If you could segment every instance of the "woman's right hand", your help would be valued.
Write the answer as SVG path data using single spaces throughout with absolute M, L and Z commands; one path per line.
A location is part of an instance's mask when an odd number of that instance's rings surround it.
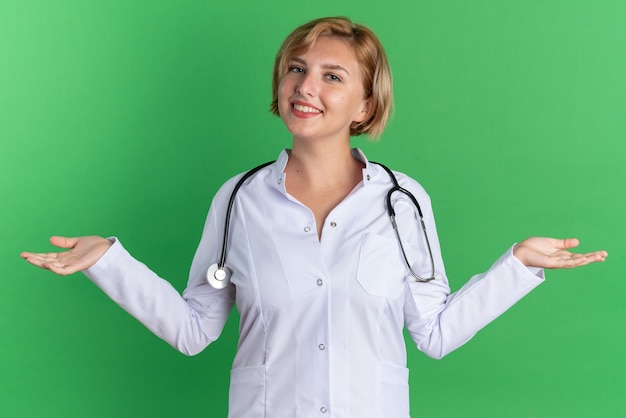
M 30 263 L 37 266 L 51 271 L 60 275 L 68 275 L 88 268 L 95 264 L 108 249 L 113 244 L 107 239 L 96 236 L 92 236 L 73 238 L 54 236 L 50 238 L 50 242 L 54 245 L 61 248 L 69 249 L 70 251 L 45 253 L 38 253 L 24 252 L 19 255 Z

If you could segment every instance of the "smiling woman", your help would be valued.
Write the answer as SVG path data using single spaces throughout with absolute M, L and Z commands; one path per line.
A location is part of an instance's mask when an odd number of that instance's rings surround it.
M 197 354 L 218 338 L 234 305 L 241 315 L 240 338 L 231 373 L 229 418 L 316 416 L 409 418 L 409 397 L 404 326 L 420 351 L 439 359 L 468 341 L 474 334 L 544 281 L 544 268 L 572 268 L 606 259 L 606 251 L 577 254 L 568 251 L 579 244 L 577 239 L 530 238 L 512 246 L 486 272 L 473 276 L 459 291 L 451 293 L 442 258 L 429 196 L 420 184 L 408 176 L 369 162 L 361 150 L 350 148 L 350 136 L 364 134 L 377 137 L 383 130 L 391 108 L 391 76 L 383 48 L 372 31 L 345 18 L 322 18 L 298 27 L 285 41 L 276 58 L 272 110 L 280 116 L 292 138 L 292 148 L 280 151 L 277 161 L 264 167 L 237 186 L 242 175 L 235 176 L 224 184 L 213 199 L 182 297 L 170 284 L 130 255 L 117 238 L 87 237 L 74 238 L 52 237 L 52 244 L 70 251 L 55 253 L 21 253 L 28 262 L 62 275 L 80 270 L 129 313 L 178 350 L 189 355 Z M 229 285 L 213 288 L 207 280 L 207 270 L 218 258 L 224 233 L 230 237 L 227 254 L 232 276 Z M 421 282 L 413 280 L 413 272 L 435 279 Z M 385 215 L 387 210 L 393 211 L 392 224 Z M 404 191 L 390 196 L 392 187 Z
M 384 129 L 392 109 L 392 87 L 391 72 L 384 49 L 377 36 L 368 28 L 362 25 L 357 25 L 346 19 L 340 18 L 325 18 L 313 20 L 299 27 L 287 37 L 279 50 L 275 60 L 273 76 L 273 97 L 270 109 L 274 114 L 279 115 L 278 95 L 279 85 L 286 73 L 293 69 L 291 59 L 304 64 L 297 56 L 307 51 L 321 38 L 330 38 L 336 41 L 342 41 L 346 43 L 343 52 L 347 55 L 343 60 L 341 56 L 334 56 L 341 62 L 348 62 L 348 66 L 354 66 L 351 76 L 360 79 L 364 90 L 363 95 L 368 101 L 370 111 L 366 120 L 354 123 L 350 130 L 352 136 L 366 134 L 373 138 L 380 136 Z M 328 70 L 348 69 L 336 63 L 324 63 Z
M 337 38 L 325 36 L 320 38 L 306 51 L 288 61 L 288 71 L 280 80 L 278 91 L 278 103 L 279 113 L 285 125 L 296 141 L 328 140 L 329 144 L 349 140 L 351 126 L 360 124 L 369 118 L 369 100 L 360 75 L 359 64 L 351 47 L 347 42 Z

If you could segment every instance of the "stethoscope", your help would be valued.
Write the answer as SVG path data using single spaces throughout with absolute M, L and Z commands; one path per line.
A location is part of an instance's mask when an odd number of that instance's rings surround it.
M 411 192 L 401 187 L 392 171 L 386 166 L 380 163 L 371 162 L 383 168 L 388 174 L 393 184 L 387 193 L 386 200 L 387 211 L 398 243 L 405 262 L 411 275 L 409 280 L 415 282 L 429 282 L 436 279 L 435 274 L 434 260 L 421 209 L 417 200 Z M 431 276 L 423 278 L 414 271 L 409 262 L 398 231 L 398 227 L 395 218 L 395 212 L 391 200 L 392 196 L 394 192 L 399 192 L 407 196 L 412 202 L 417 210 L 419 217 L 430 259 L 431 269 Z M 229 230 L 232 208 L 238 191 L 245 182 L 248 179 L 263 168 L 275 162 L 271 161 L 260 165 L 246 172 L 236 184 L 230 196 L 226 212 L 224 231 L 222 242 L 220 257 L 218 262 L 210 266 L 207 272 L 207 282 L 217 289 L 223 289 L 229 285 L 232 272 L 230 268 L 226 265 L 226 256 L 228 244 Z

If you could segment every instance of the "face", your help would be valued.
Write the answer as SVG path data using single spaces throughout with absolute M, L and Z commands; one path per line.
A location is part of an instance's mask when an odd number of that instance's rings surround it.
M 287 70 L 280 82 L 278 89 L 278 109 L 282 120 L 295 139 L 332 139 L 337 138 L 349 140 L 350 125 L 354 122 L 361 122 L 367 117 L 368 101 L 365 96 L 360 73 L 360 68 L 354 52 L 347 42 L 339 38 L 327 36 L 320 36 L 309 50 L 293 57 L 288 61 Z

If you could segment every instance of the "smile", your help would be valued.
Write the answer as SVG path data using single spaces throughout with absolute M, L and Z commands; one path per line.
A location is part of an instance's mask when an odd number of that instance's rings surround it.
M 321 110 L 308 106 L 296 103 L 294 103 L 293 105 L 292 103 L 293 110 L 294 109 L 300 112 L 307 113 L 314 113 L 312 114 L 322 113 Z

